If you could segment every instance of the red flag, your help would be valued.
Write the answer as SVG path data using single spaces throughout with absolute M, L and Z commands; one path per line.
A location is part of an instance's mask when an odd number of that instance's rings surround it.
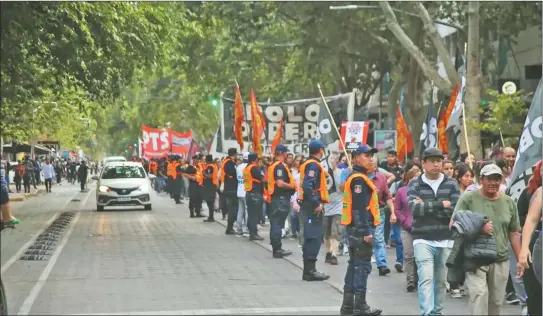
M 271 152 L 272 154 L 275 153 L 275 148 L 281 143 L 283 131 L 283 117 L 280 122 L 280 124 L 272 141 L 271 146 Z
M 449 103 L 446 109 L 439 114 L 438 129 L 438 147 L 444 152 L 448 152 L 448 138 L 446 132 L 447 125 L 455 105 L 458 94 L 459 87 L 456 85 L 450 97 Z
M 244 145 L 242 127 L 244 119 L 244 114 L 242 101 L 239 87 L 236 83 L 235 90 L 235 94 L 234 117 L 234 134 L 241 151 L 243 151 Z
M 397 111 L 397 122 L 396 126 L 397 136 L 397 149 L 398 159 L 401 161 L 405 161 L 407 157 L 407 153 L 412 152 L 414 147 L 413 142 L 412 136 L 404 119 L 399 105 Z
M 251 101 L 250 99 L 252 122 L 253 150 L 257 153 L 259 157 L 262 157 L 262 152 L 261 139 L 264 129 L 266 125 L 264 117 L 256 100 L 256 97 L 253 90 L 251 90 Z

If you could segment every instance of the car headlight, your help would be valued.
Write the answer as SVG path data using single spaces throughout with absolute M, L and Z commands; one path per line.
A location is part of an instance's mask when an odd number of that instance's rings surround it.
M 98 190 L 101 192 L 105 193 L 110 192 L 110 191 L 109 187 L 101 185 Z

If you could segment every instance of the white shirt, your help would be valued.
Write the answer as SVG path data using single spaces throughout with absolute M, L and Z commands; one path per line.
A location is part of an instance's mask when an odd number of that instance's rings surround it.
M 298 211 L 299 210 L 299 206 L 297 202 L 298 196 L 298 191 L 296 191 L 291 197 L 291 204 L 293 207 L 295 211 Z M 294 180 L 298 187 L 299 187 L 300 183 L 300 175 L 299 171 L 295 169 L 291 169 L 291 173 Z
M 237 194 L 238 198 L 244 198 L 246 195 L 244 184 L 244 179 L 243 174 L 244 170 L 247 165 L 247 163 L 242 163 L 236 167 L 236 171 L 238 182 Z
M 343 193 L 337 188 L 336 192 L 331 193 L 330 196 L 330 203 L 329 203 L 324 206 L 325 216 L 340 215 L 341 215 L 342 211 L 343 201 Z M 339 183 L 340 177 L 342 170 L 340 169 L 336 169 L 333 173 L 334 178 L 335 182 L 339 188 Z
M 49 179 L 54 178 L 55 174 L 54 167 L 52 164 L 47 164 L 43 165 L 42 171 L 44 178 L 45 179 Z
M 420 243 L 428 245 L 433 247 L 440 248 L 453 248 L 454 242 L 453 240 L 434 240 L 415 239 L 413 242 L 413 246 Z M 444 181 L 444 174 L 440 173 L 439 179 L 435 180 L 429 180 L 424 173 L 421 178 L 423 182 L 424 182 L 430 186 L 436 195 L 440 184 Z

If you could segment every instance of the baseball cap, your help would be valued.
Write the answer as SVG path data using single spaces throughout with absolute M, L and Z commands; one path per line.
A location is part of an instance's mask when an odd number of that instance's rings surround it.
M 278 154 L 280 154 L 285 153 L 289 151 L 287 147 L 285 145 L 281 144 L 279 144 L 275 149 L 275 153 Z
M 423 153 L 423 155 L 422 159 L 425 160 L 428 158 L 433 157 L 438 157 L 442 159 L 444 158 L 443 154 L 441 150 L 437 148 L 426 148 Z
M 310 150 L 317 150 L 326 148 L 323 143 L 319 140 L 318 139 L 314 139 L 310 141 L 308 146 Z
M 502 170 L 495 164 L 490 164 L 483 167 L 480 172 L 480 175 L 483 176 L 498 175 L 503 176 Z
M 243 155 L 243 160 L 246 161 L 249 159 L 249 152 L 245 152 Z
M 361 154 L 368 153 L 374 154 L 378 152 L 378 150 L 366 144 L 361 144 L 353 153 L 357 156 Z

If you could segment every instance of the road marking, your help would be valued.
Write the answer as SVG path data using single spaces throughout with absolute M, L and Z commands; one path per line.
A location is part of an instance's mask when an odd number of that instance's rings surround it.
M 246 315 L 280 313 L 295 313 L 299 315 L 301 313 L 311 313 L 322 312 L 327 313 L 334 312 L 338 312 L 339 308 L 338 306 L 307 306 L 303 307 L 288 307 L 266 308 L 238 308 L 216 309 L 183 310 L 169 311 L 159 311 L 137 312 L 106 313 L 76 314 L 71 315 L 147 315 L 238 315 L 242 314 Z
M 11 258 L 2 265 L 0 273 L 4 274 L 26 251 L 28 247 L 30 247 L 43 232 L 52 224 L 54 220 L 58 217 L 59 213 L 55 213 L 40 229 L 35 235 L 35 236 L 30 238 Z M 70 203 L 80 192 L 77 193 L 70 197 L 66 203 L 65 203 L 61 209 L 62 210 L 66 209 L 66 208 Z
M 22 304 L 19 310 L 18 315 L 28 315 L 33 305 L 41 291 L 48 279 L 63 249 L 67 243 L 81 215 L 81 211 L 90 197 L 92 190 L 89 190 L 89 193 L 84 200 L 80 206 L 79 210 L 68 228 L 59 245 L 54 252 L 44 270 L 40 276 L 37 283 L 34 286 Z

